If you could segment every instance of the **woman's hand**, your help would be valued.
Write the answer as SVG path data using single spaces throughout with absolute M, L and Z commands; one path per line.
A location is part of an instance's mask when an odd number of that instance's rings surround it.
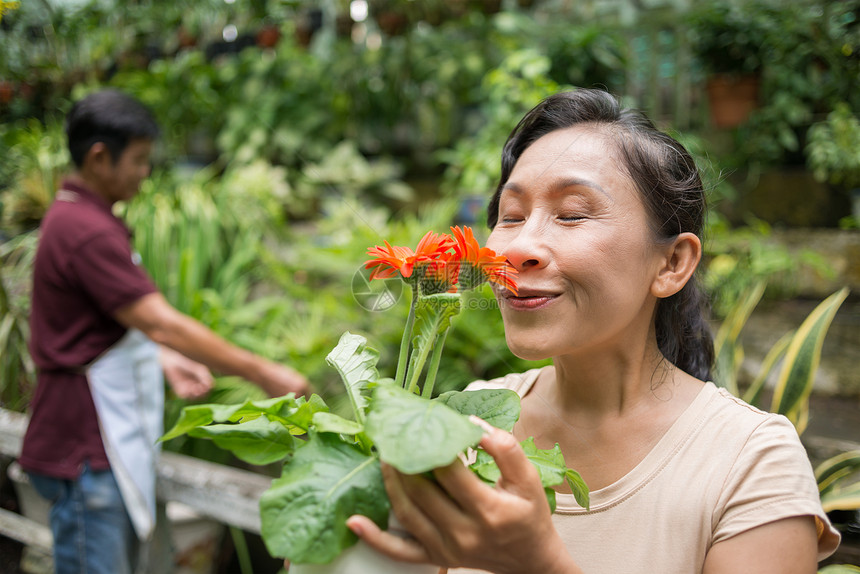
M 473 567 L 499 573 L 543 572 L 548 574 L 581 572 L 573 563 L 551 521 L 551 514 L 537 471 L 529 461 L 514 436 L 483 423 L 487 431 L 480 444 L 497 461 L 502 477 L 494 488 L 485 484 L 459 461 L 434 471 L 436 483 L 418 475 L 405 475 L 383 464 L 383 476 L 395 516 L 414 539 L 403 539 L 381 530 L 368 518 L 358 515 L 348 518 L 347 525 L 362 539 L 377 550 L 395 559 L 410 562 L 427 562 L 446 567 Z

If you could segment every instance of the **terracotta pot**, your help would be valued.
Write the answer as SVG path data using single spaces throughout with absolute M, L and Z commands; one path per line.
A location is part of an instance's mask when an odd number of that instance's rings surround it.
M 4 80 L 0 80 L 0 104 L 7 104 L 11 102 L 14 96 L 14 87 L 12 83 Z
M 273 25 L 268 25 L 261 28 L 257 33 L 255 39 L 257 46 L 265 48 L 271 48 L 277 45 L 280 38 L 280 31 L 278 27 Z
M 759 75 L 746 75 L 740 76 L 717 74 L 709 77 L 706 86 L 708 97 L 712 124 L 719 128 L 734 128 L 744 123 L 748 118 L 751 112 L 758 107 L 760 79 Z

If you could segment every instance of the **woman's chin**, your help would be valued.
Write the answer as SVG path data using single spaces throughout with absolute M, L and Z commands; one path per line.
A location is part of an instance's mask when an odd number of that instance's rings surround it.
M 528 361 L 538 361 L 553 357 L 545 342 L 535 341 L 529 341 L 519 340 L 515 341 L 508 339 L 507 344 L 512 353 L 519 358 Z

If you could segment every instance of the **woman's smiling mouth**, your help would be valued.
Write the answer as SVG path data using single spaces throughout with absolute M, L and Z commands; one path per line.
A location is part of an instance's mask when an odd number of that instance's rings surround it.
M 549 305 L 558 298 L 559 294 L 551 292 L 530 290 L 526 289 L 519 289 L 517 295 L 508 292 L 503 299 L 505 305 L 515 310 L 534 310 L 541 309 Z

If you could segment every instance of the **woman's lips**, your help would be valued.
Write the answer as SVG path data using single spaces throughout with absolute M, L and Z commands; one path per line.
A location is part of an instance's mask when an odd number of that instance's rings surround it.
M 550 293 L 546 293 L 528 292 L 520 290 L 517 296 L 510 294 L 504 298 L 505 304 L 515 310 L 533 310 L 540 309 L 549 305 L 558 297 L 558 294 Z

